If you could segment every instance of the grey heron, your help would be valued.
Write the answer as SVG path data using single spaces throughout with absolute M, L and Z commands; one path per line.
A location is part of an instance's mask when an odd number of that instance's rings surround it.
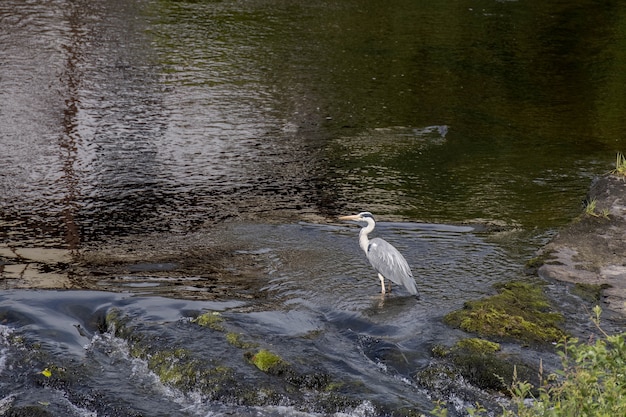
M 418 291 L 416 285 L 412 272 L 406 260 L 403 256 L 396 248 L 386 241 L 380 238 L 368 239 L 368 234 L 374 230 L 375 226 L 375 221 L 373 215 L 369 212 L 362 212 L 356 215 L 342 216 L 338 218 L 341 220 L 350 220 L 367 223 L 359 232 L 359 243 L 371 265 L 377 271 L 381 284 L 383 297 L 386 293 L 385 282 L 385 278 L 399 285 L 403 285 L 412 295 L 418 295 Z

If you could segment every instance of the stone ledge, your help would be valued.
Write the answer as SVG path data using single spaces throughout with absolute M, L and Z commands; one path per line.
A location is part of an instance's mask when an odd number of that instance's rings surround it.
M 539 251 L 539 255 L 547 259 L 538 270 L 539 277 L 573 283 L 605 286 L 602 292 L 603 307 L 626 318 L 626 178 L 608 174 L 593 181 L 586 201 L 596 201 L 596 216 L 585 214 L 560 231 L 554 239 Z M 608 216 L 601 215 L 606 212 Z

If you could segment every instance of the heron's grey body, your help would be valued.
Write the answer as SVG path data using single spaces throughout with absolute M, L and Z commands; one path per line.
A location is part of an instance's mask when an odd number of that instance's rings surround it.
M 407 261 L 397 249 L 386 241 L 380 238 L 369 239 L 368 235 L 375 227 L 375 222 L 372 214 L 368 212 L 362 212 L 357 215 L 339 217 L 343 220 L 354 220 L 368 223 L 361 230 L 359 236 L 359 243 L 370 263 L 377 272 L 381 282 L 382 294 L 386 293 L 385 283 L 384 282 L 385 278 L 399 285 L 403 285 L 410 294 L 417 295 L 418 291 L 410 268 Z

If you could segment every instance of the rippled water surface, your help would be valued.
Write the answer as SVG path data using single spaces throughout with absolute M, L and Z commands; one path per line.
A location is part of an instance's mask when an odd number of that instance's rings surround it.
M 263 281 L 262 297 L 249 301 L 185 301 L 151 296 L 149 287 L 136 289 L 145 296 L 96 292 L 39 292 L 8 290 L 0 298 L 0 317 L 4 325 L 2 372 L 13 377 L 0 387 L 6 404 L 15 407 L 31 403 L 33 398 L 55 412 L 69 415 L 146 413 L 150 415 L 291 415 L 298 410 L 326 414 L 315 393 L 303 397 L 288 391 L 280 402 L 286 409 L 245 407 L 246 397 L 237 391 L 234 404 L 224 397 L 176 390 L 158 379 L 151 364 L 133 356 L 137 343 L 148 338 L 150 347 L 171 353 L 184 349 L 208 364 L 233 370 L 241 386 L 248 390 L 279 389 L 276 379 L 262 374 L 243 358 L 247 350 L 226 344 L 224 332 L 242 334 L 245 339 L 277 353 L 302 372 L 321 373 L 347 388 L 347 399 L 338 411 L 353 415 L 377 416 L 405 408 L 429 412 L 432 399 L 414 375 L 429 364 L 431 348 L 454 338 L 457 332 L 442 327 L 441 317 L 452 308 L 460 307 L 464 300 L 487 293 L 493 283 L 519 278 L 520 270 L 507 254 L 472 228 L 411 223 L 384 223 L 378 228 L 412 260 L 424 259 L 415 266 L 420 298 L 409 296 L 402 288 L 394 287 L 391 295 L 382 300 L 378 280 L 357 249 L 355 228 L 309 224 L 287 225 L 243 225 L 230 228 L 230 237 L 245 238 L 250 252 L 266 265 L 265 272 L 256 278 Z M 133 330 L 127 338 L 115 337 L 105 322 L 114 310 L 122 313 Z M 216 332 L 189 321 L 193 316 L 206 311 L 219 313 L 225 330 Z M 80 375 L 79 380 L 61 383 L 38 374 L 46 368 Z M 15 372 L 26 365 L 27 373 Z M 242 230 L 253 236 L 241 236 Z M 301 241 L 310 241 L 306 249 Z M 490 269 L 498 273 L 484 273 Z
M 575 212 L 592 176 L 609 169 L 615 150 L 621 149 L 623 127 L 620 72 L 620 8 L 509 2 L 448 3 L 440 5 L 416 5 L 411 2 L 338 2 L 288 3 L 280 2 L 61 1 L 5 2 L 0 7 L 3 64 L 0 68 L 3 158 L 0 162 L 4 237 L 70 247 L 111 235 L 149 230 L 183 230 L 224 219 L 290 216 L 367 208 L 376 213 L 438 222 L 483 220 L 544 227 L 564 222 Z
M 624 150 L 626 8 L 620 3 L 485 1 L 325 1 L 3 0 L 0 4 L 0 260 L 2 270 L 0 370 L 0 410 L 37 404 L 57 415 L 281 415 L 330 412 L 321 406 L 323 393 L 284 392 L 280 400 L 247 403 L 249 396 L 209 398 L 194 392 L 178 392 L 155 376 L 146 360 L 137 357 L 132 338 L 119 337 L 102 320 L 111 311 L 121 311 L 142 337 L 158 337 L 153 345 L 167 350 L 186 346 L 209 363 L 223 361 L 248 388 L 277 383 L 245 362 L 243 349 L 226 344 L 222 332 L 199 331 L 189 320 L 199 311 L 220 311 L 228 328 L 280 353 L 307 373 L 315 369 L 349 386 L 346 403 L 331 412 L 355 415 L 403 414 L 406 408 L 428 413 L 438 394 L 425 390 L 414 377 L 430 361 L 432 346 L 462 337 L 441 322 L 444 314 L 492 291 L 492 284 L 523 278 L 523 265 L 557 229 L 579 214 L 592 177 L 610 171 L 616 151 Z M 371 210 L 380 222 L 375 233 L 399 247 L 412 266 L 422 298 L 416 300 L 395 288 L 392 296 L 381 302 L 378 282 L 357 245 L 357 228 L 336 223 L 336 215 Z M 38 272 L 30 286 L 49 287 L 54 272 L 62 288 L 103 290 L 62 292 L 13 290 L 31 272 Z M 68 385 L 50 382 L 39 371 L 56 366 L 70 370 L 78 379 Z M 49 259 L 29 262 L 23 254 L 45 249 Z

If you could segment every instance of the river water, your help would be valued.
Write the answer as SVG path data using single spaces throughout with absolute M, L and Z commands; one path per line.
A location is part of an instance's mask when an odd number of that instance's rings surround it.
M 474 399 L 494 399 L 469 387 L 436 391 L 426 389 L 415 375 L 429 364 L 433 345 L 449 345 L 464 335 L 443 325 L 442 316 L 466 302 L 491 293 L 494 283 L 524 278 L 524 264 L 560 227 L 579 214 L 591 179 L 610 170 L 616 153 L 625 148 L 626 9 L 618 2 L 406 1 L 338 1 L 4 0 L 0 4 L 0 227 L 4 291 L 0 296 L 0 410 L 33 408 L 51 415 L 308 415 L 327 414 L 367 416 L 427 413 L 438 398 L 462 408 Z M 380 220 L 375 233 L 399 247 L 412 266 L 421 296 L 417 301 L 398 289 L 382 302 L 378 281 L 357 246 L 357 227 L 338 223 L 335 216 L 369 210 Z M 215 368 L 226 367 L 240 384 L 221 393 L 177 387 L 159 378 L 146 358 L 136 355 L 137 343 L 150 339 L 152 348 L 167 351 L 184 348 Z M 301 375 L 322 375 L 337 387 L 337 399 L 319 387 L 291 385 L 257 370 L 245 360 L 246 349 L 225 342 L 224 332 L 233 332 L 281 355 Z M 22 289 L 29 264 L 44 272 L 54 268 L 68 291 Z M 191 319 L 203 311 L 219 312 L 225 331 L 200 328 Z M 112 310 L 120 313 L 139 337 L 123 337 L 104 319 Z M 35 249 L 52 257 L 51 261 L 28 263 L 13 254 Z M 570 328 L 583 332 L 584 315 L 570 317 Z M 563 288 L 550 286 L 564 306 L 571 301 Z M 68 268 L 69 255 L 82 261 Z

